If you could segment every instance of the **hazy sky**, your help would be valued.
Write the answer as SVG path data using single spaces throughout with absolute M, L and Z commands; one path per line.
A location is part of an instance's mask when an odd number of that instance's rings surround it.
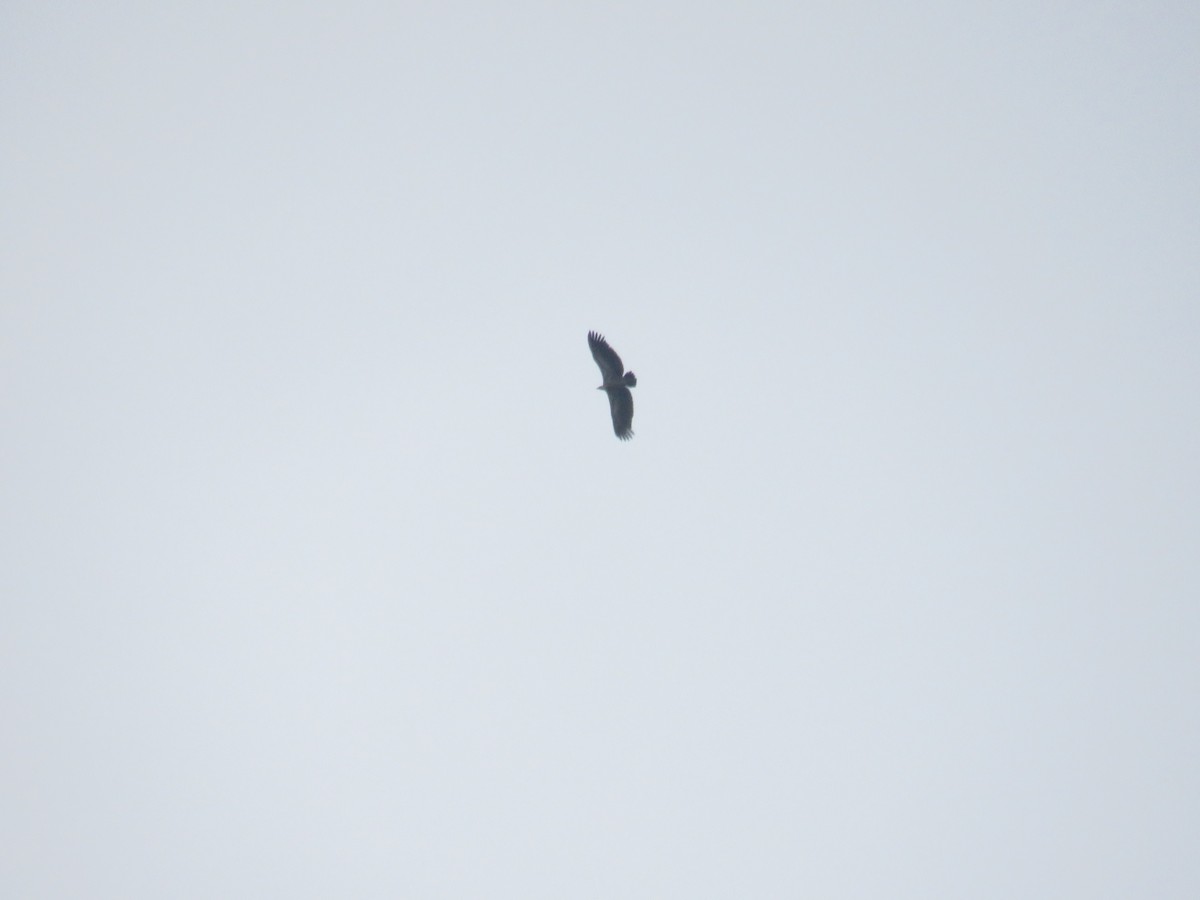
M 3 3 L 0 27 L 0 895 L 17 898 L 1197 898 L 1200 890 L 1200 6 L 1185 2 L 641 3 Z M 634 441 L 616 441 L 585 337 L 602 330 L 638 376 Z

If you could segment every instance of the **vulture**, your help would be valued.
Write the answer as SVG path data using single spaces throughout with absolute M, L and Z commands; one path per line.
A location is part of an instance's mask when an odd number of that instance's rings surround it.
M 617 437 L 624 441 L 632 438 L 633 399 L 629 388 L 636 386 L 637 378 L 632 371 L 626 372 L 619 356 L 610 346 L 601 334 L 589 331 L 588 336 L 588 343 L 593 357 L 601 371 L 603 382 L 597 389 L 606 391 L 609 402 L 614 431 Z

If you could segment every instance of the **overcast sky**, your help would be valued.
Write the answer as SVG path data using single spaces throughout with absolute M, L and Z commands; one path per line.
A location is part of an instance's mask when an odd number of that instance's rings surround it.
M 639 3 L 3 3 L 0 22 L 0 894 L 16 898 L 1197 898 L 1200 886 L 1200 7 L 1182 2 Z M 638 376 L 633 442 L 616 441 L 585 339 L 601 330 Z

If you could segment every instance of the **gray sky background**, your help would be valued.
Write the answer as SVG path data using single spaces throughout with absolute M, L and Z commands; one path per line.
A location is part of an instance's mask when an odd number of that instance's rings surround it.
M 9 897 L 951 898 L 1200 897 L 1200 552 L 1200 57 L 1195 3 L 1004 3 L 5 3 L 0 10 L 0 722 L 0 892 Z M 601 329 L 639 377 L 634 442 L 617 442 L 584 336 Z

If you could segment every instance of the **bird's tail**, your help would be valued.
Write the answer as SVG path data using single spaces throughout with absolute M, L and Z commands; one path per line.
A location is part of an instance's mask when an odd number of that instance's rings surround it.
M 629 387 L 633 387 L 637 385 L 637 379 L 635 374 L 631 371 L 628 371 L 623 377 L 624 384 Z

